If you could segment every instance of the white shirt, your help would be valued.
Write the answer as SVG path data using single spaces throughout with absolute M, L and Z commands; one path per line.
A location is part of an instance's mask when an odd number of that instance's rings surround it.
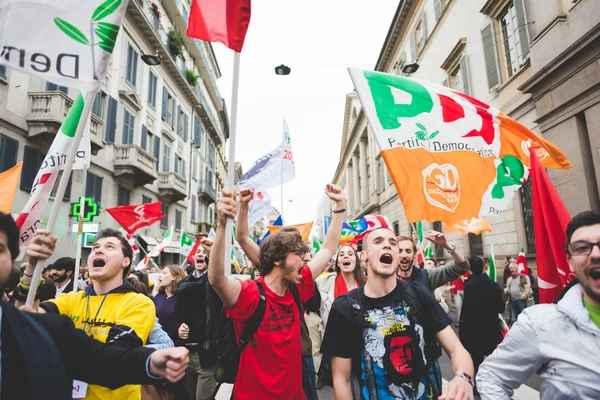
M 56 293 L 55 298 L 58 298 L 60 296 L 71 281 L 71 279 L 69 279 L 60 289 L 57 285 L 56 289 Z

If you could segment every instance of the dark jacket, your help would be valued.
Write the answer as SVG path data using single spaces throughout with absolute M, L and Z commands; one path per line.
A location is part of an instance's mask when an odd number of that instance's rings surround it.
M 114 389 L 126 384 L 152 383 L 157 382 L 146 374 L 146 363 L 149 356 L 154 350 L 142 347 L 128 350 L 113 344 L 105 344 L 86 335 L 84 331 L 75 328 L 72 321 L 67 316 L 44 314 L 31 314 L 20 311 L 10 304 L 2 303 L 1 333 L 2 349 L 1 359 L 2 367 L 1 391 L 0 395 L 3 400 L 22 399 L 49 399 L 54 400 L 71 399 L 72 387 L 72 380 L 76 379 Z
M 72 278 L 69 283 L 65 286 L 65 288 L 61 294 L 64 293 L 68 293 L 73 291 L 74 281 Z
M 224 329 L 225 317 L 224 305 L 222 301 L 209 283 L 207 272 L 198 278 L 192 273 L 179 284 L 175 294 L 177 298 L 176 308 L 177 328 L 184 322 L 189 328 L 189 334 L 187 340 L 179 340 L 191 351 L 196 351 L 200 353 L 200 363 L 203 368 L 209 368 L 214 366 L 218 353 L 218 346 Z
M 492 353 L 497 346 L 503 339 L 499 321 L 498 314 L 504 312 L 505 306 L 502 297 L 502 291 L 497 283 L 490 280 L 488 276 L 483 274 L 473 274 L 465 282 L 464 296 L 459 329 L 459 333 L 460 339 L 463 345 L 471 354 L 481 356 L 488 355 Z

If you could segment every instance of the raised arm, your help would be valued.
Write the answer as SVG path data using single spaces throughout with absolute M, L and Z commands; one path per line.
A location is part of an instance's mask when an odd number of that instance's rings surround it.
M 236 239 L 249 260 L 257 266 L 260 265 L 258 254 L 259 254 L 259 247 L 255 242 L 250 239 L 248 229 L 248 224 L 249 202 L 253 199 L 254 193 L 254 189 L 240 189 L 240 208 L 236 218 L 238 218 L 236 228 Z
M 465 274 L 469 269 L 469 264 L 466 258 L 456 249 L 455 245 L 448 242 L 446 237 L 443 233 L 435 231 L 429 231 L 426 239 L 436 245 L 445 248 L 453 257 L 454 261 L 435 269 L 427 270 L 429 275 L 430 285 L 430 289 L 432 290 L 456 279 Z
M 327 184 L 325 190 L 326 195 L 336 203 L 332 215 L 331 222 L 322 247 L 312 260 L 308 264 L 313 276 L 313 279 L 319 276 L 327 266 L 328 262 L 337 251 L 341 234 L 342 226 L 346 213 L 346 196 L 339 186 L 331 184 Z
M 217 201 L 217 224 L 216 233 L 209 258 L 208 275 L 209 282 L 227 307 L 235 306 L 241 290 L 241 283 L 232 277 L 225 276 L 225 267 L 229 268 L 229 265 L 225 266 L 224 256 L 226 237 L 226 224 L 227 218 L 235 218 L 237 209 L 237 204 L 231 191 L 223 190 L 222 195 Z

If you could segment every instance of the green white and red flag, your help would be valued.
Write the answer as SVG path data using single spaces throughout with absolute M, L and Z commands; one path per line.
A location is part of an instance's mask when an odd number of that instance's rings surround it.
M 150 258 L 156 257 L 157 256 L 164 251 L 165 248 L 169 246 L 172 241 L 173 231 L 173 225 L 165 233 L 161 241 L 146 255 L 142 261 L 145 265 L 149 262 Z
M 492 244 L 489 259 L 489 266 L 488 273 L 490 280 L 496 282 L 496 278 L 497 276 L 495 259 L 494 248 L 494 244 Z
M 521 274 L 525 275 L 529 275 L 529 271 L 527 266 L 527 262 L 524 250 L 524 248 L 521 248 L 521 250 L 517 258 L 518 272 Z

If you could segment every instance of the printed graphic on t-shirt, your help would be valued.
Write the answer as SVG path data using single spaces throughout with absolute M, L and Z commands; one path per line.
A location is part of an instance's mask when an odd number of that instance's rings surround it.
M 369 376 L 372 372 L 376 384 L 379 399 L 406 399 L 415 400 L 428 398 L 431 390 L 426 383 L 426 363 L 424 343 L 423 327 L 417 323 L 412 323 L 413 318 L 409 318 L 408 312 L 411 308 L 407 306 L 387 307 L 367 310 L 368 318 L 372 326 L 364 329 L 363 336 L 365 344 L 361 356 L 361 361 L 363 388 L 363 395 L 365 399 L 370 399 L 368 386 Z
M 296 307 L 295 303 L 290 305 L 284 305 L 273 302 L 267 302 L 268 312 L 264 323 L 264 328 L 266 332 L 273 332 L 291 328 L 295 318 L 294 307 Z

